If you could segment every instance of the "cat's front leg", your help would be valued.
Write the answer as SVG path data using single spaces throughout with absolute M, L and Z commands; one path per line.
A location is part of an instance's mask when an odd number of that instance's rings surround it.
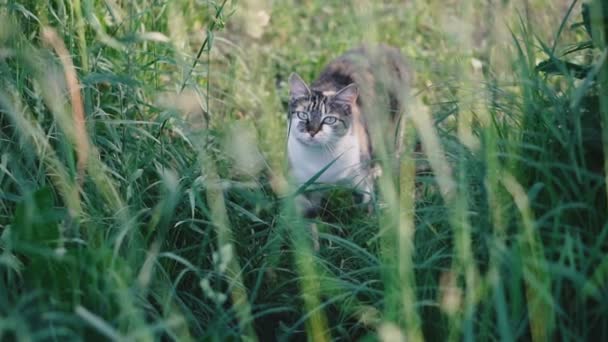
M 375 180 L 374 176 L 372 172 L 367 172 L 364 177 L 360 178 L 359 182 L 355 184 L 355 202 L 361 207 L 367 209 L 368 213 L 372 213 L 374 208 L 375 188 Z
M 313 192 L 302 195 L 298 195 L 295 200 L 296 210 L 299 216 L 309 219 L 316 218 L 319 214 L 321 207 L 322 194 L 318 192 Z M 319 240 L 319 233 L 315 222 L 311 222 L 309 228 L 311 232 L 311 237 L 314 251 L 319 251 L 320 247 Z
M 304 194 L 298 195 L 295 199 L 296 211 L 299 216 L 306 218 L 314 218 L 319 215 L 321 207 L 322 194 L 315 192 L 311 192 Z
M 373 200 L 375 195 L 374 190 L 375 192 L 374 182 L 371 177 L 367 177 L 362 186 L 361 189 L 362 194 L 361 205 L 367 208 L 368 213 L 370 214 L 373 212 L 374 206 Z
M 364 204 L 371 204 L 374 194 L 374 190 L 373 181 L 370 180 L 365 182 L 364 186 L 362 188 L 362 199 L 361 203 Z

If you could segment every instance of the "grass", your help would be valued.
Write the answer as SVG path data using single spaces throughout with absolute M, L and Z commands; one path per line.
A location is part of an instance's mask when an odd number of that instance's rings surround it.
M 535 0 L 521 2 L 445 1 L 326 2 L 322 1 L 36 1 L 0 1 L 0 340 L 17 340 L 331 340 L 583 340 L 608 338 L 607 258 L 608 239 L 606 150 L 606 61 L 601 0 L 591 1 L 593 38 L 580 23 L 582 2 Z M 332 190 L 329 209 L 317 222 L 322 250 L 313 252 L 305 222 L 296 217 L 291 199 L 296 191 L 285 179 L 286 79 L 294 70 L 310 82 L 327 62 L 349 48 L 371 40 L 398 46 L 417 72 L 406 122 L 406 150 L 398 174 L 386 174 L 378 181 L 381 206 L 372 216 L 356 208 L 345 189 Z M 414 176 L 416 166 L 427 162 L 434 172 Z M 588 67 L 580 77 L 563 60 Z M 421 142 L 425 157 L 413 155 L 414 141 Z M 591 40 L 594 48 L 576 48 Z

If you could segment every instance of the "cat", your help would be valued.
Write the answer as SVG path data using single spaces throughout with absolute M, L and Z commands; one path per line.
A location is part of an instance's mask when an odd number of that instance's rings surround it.
M 410 70 L 398 49 L 385 45 L 359 47 L 348 51 L 328 64 L 310 87 L 297 73 L 292 73 L 289 79 L 289 88 L 287 154 L 291 176 L 300 186 L 318 174 L 317 183 L 339 184 L 351 187 L 359 193 L 362 203 L 369 205 L 375 194 L 374 181 L 379 172 L 374 152 L 382 144 L 391 151 L 399 151 L 400 133 L 398 127 L 409 89 Z M 298 197 L 295 202 L 299 212 L 308 219 L 318 214 L 324 193 L 312 191 Z M 325 168 L 324 172 L 317 174 Z

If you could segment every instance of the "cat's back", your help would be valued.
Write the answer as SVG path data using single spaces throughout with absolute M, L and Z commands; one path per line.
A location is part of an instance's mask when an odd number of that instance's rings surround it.
M 387 96 L 391 110 L 398 110 L 404 95 L 408 90 L 412 74 L 404 58 L 398 49 L 384 44 L 379 45 L 366 45 L 348 51 L 329 63 L 313 83 L 311 88 L 327 93 L 334 92 L 352 83 L 357 83 L 360 93 L 359 104 L 367 102 L 378 101 Z M 378 94 L 382 91 L 386 94 Z

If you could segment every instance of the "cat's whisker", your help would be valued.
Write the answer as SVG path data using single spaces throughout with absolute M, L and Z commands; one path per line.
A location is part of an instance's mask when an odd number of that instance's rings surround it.
M 335 148 L 330 145 L 331 144 L 326 144 L 325 146 L 327 150 L 331 155 L 335 155 Z

